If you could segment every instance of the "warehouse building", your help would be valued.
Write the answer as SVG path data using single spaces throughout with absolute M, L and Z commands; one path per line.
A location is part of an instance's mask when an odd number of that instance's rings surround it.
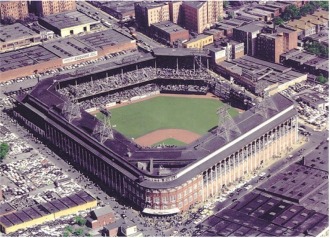
M 4 215 L 0 216 L 0 231 L 6 234 L 14 232 L 20 229 L 25 229 L 45 222 L 54 220 L 71 214 L 75 214 L 79 211 L 90 209 L 97 206 L 97 200 L 83 190 L 77 193 L 63 198 L 53 200 L 50 202 L 40 204 L 17 211 Z
M 39 23 L 43 26 L 51 30 L 56 34 L 62 37 L 64 37 L 72 35 L 76 35 L 80 33 L 87 32 L 91 31 L 91 26 L 96 24 L 100 22 L 95 20 L 77 11 L 72 11 L 70 12 L 66 12 L 52 15 L 46 16 L 42 18 L 39 18 Z
M 8 25 L 1 25 L 0 28 L 0 53 L 21 48 L 41 43 L 41 35 L 38 33 L 19 23 L 14 23 L 16 24 Z

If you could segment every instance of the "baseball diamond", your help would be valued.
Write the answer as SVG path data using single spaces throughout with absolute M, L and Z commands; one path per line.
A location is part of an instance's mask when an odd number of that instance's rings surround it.
M 156 134 L 163 134 L 161 140 L 169 138 L 172 136 L 180 141 L 184 140 L 185 143 L 190 143 L 194 140 L 188 138 L 197 139 L 202 135 L 206 134 L 209 130 L 217 125 L 218 121 L 218 117 L 216 114 L 217 109 L 223 106 L 223 103 L 217 98 L 210 98 L 203 96 L 193 97 L 157 96 L 145 101 L 130 104 L 126 106 L 115 108 L 111 110 L 111 122 L 115 127 L 116 130 L 129 138 L 133 138 L 138 145 L 140 140 L 143 146 L 149 146 L 159 142 L 159 136 Z M 164 131 L 160 131 L 157 133 L 158 130 L 163 130 L 165 129 L 182 129 L 171 134 Z M 237 110 L 231 108 L 229 112 L 233 117 L 238 114 Z M 149 134 L 151 134 L 147 137 L 149 143 L 143 143 L 146 140 L 142 140 Z M 102 113 L 98 113 L 97 117 L 102 120 Z M 149 139 L 154 137 L 153 136 L 154 134 L 155 140 L 153 141 Z M 185 129 L 189 133 L 184 133 Z M 180 140 L 180 131 L 182 135 Z M 186 135 L 188 140 L 185 140 Z

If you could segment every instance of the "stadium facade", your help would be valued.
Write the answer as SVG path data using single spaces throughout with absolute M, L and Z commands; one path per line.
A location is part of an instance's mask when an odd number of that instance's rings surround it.
M 220 194 L 226 186 L 240 180 L 244 177 L 270 160 L 275 161 L 295 144 L 298 139 L 297 113 L 291 100 L 279 94 L 266 99 L 233 119 L 223 122 L 219 128 L 214 128 L 195 142 L 184 147 L 166 148 L 147 148 L 139 146 L 131 140 L 114 130 L 112 136 L 101 141 L 101 133 L 95 133 L 95 128 L 102 125 L 99 120 L 85 111 L 73 104 L 73 100 L 66 95 L 60 94 L 60 88 L 69 87 L 91 79 L 105 80 L 110 75 L 117 75 L 125 76 L 124 71 L 140 70 L 144 67 L 157 64 L 153 58 L 151 61 L 130 63 L 123 65 L 118 65 L 112 69 L 105 69 L 78 77 L 51 78 L 41 81 L 29 94 L 17 96 L 14 111 L 15 116 L 34 132 L 44 139 L 47 144 L 76 167 L 108 189 L 131 201 L 142 209 L 144 213 L 156 215 L 174 214 L 188 209 L 193 205 Z M 193 80 L 181 79 L 175 71 L 177 79 L 162 77 L 158 78 L 157 73 L 160 69 L 155 68 L 155 77 L 140 84 L 152 83 L 156 84 L 189 84 L 199 82 L 206 84 L 213 93 L 216 87 L 222 87 L 218 82 L 210 81 L 195 75 L 200 80 Z M 86 97 L 91 98 L 101 95 L 119 92 L 141 86 L 138 82 L 133 85 L 122 85 L 117 88 Z

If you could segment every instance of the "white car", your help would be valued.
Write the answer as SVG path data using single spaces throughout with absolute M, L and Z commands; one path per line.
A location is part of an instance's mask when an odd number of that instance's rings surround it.
M 266 175 L 266 174 L 267 173 L 263 172 L 259 174 L 259 177 L 262 177 Z

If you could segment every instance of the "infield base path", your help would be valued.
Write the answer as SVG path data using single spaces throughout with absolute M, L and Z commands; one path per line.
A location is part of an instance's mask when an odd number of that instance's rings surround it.
M 187 144 L 189 144 L 201 137 L 199 134 L 187 130 L 179 129 L 160 129 L 162 130 L 157 130 L 142 136 L 134 140 L 135 142 L 136 143 L 142 146 L 151 146 L 157 143 L 167 139 L 172 138 L 178 140 Z

